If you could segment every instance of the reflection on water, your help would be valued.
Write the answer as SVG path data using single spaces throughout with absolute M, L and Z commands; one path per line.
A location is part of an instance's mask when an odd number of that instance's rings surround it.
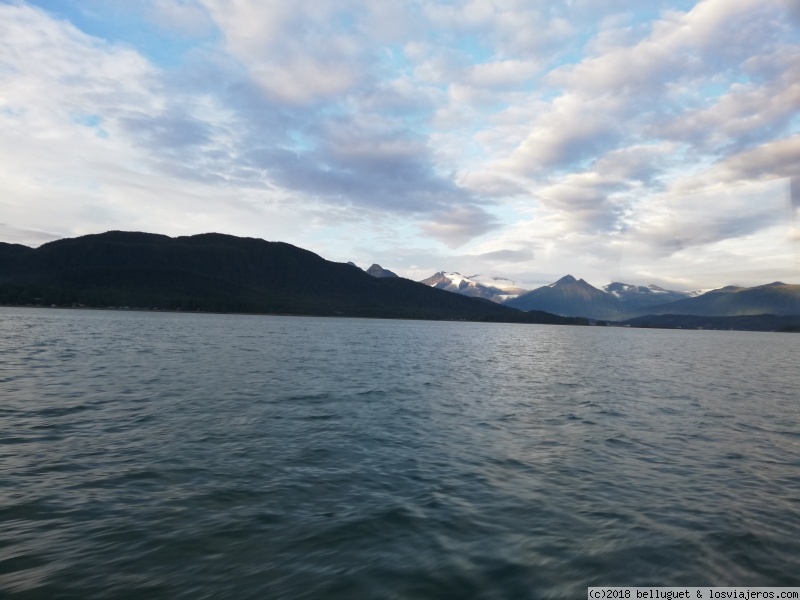
M 800 554 L 800 434 L 797 403 L 799 346 L 790 334 L 638 330 L 518 325 L 20 309 L 0 308 L 0 469 L 0 591 L 11 598 L 541 598 L 582 597 L 588 585 L 798 585 L 797 558 Z

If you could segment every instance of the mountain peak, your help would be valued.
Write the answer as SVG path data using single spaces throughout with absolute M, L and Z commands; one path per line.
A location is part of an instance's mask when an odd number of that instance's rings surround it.
M 614 317 L 620 313 L 620 302 L 615 296 L 595 288 L 582 279 L 578 280 L 571 275 L 566 275 L 554 283 L 534 290 L 507 302 L 508 306 L 526 311 L 537 310 L 566 315 L 579 315 L 591 318 L 607 318 Z
M 458 272 L 445 272 L 441 271 L 419 282 L 429 286 L 468 296 L 487 299 L 499 303 L 519 295 L 528 291 L 519 287 L 512 281 L 507 279 L 477 274 L 469 276 L 465 276 Z
M 370 266 L 366 271 L 366 273 L 374 277 L 380 278 L 393 277 L 398 277 L 395 273 L 389 270 L 382 268 L 379 264 L 375 263 Z

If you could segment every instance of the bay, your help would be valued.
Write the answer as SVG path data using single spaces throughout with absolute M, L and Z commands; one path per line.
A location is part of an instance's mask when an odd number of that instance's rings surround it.
M 0 596 L 12 598 L 574 598 L 596 585 L 800 585 L 800 337 L 777 333 L 622 329 L 615 328 L 44 309 L 0 308 Z

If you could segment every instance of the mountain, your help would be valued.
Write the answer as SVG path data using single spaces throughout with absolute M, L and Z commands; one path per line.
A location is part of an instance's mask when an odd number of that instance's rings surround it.
M 567 320 L 543 313 L 527 314 L 483 300 L 458 296 L 398 277 L 376 278 L 348 264 L 330 262 L 309 251 L 284 243 L 212 233 L 176 238 L 148 233 L 116 231 L 54 241 L 35 249 L 24 246 L 0 243 L 0 304 L 156 308 L 160 309 L 399 318 L 545 323 L 586 323 L 577 319 Z
M 457 272 L 446 273 L 441 271 L 419 282 L 425 285 L 471 297 L 483 298 L 499 303 L 527 292 L 511 280 L 499 277 L 490 277 L 478 275 L 464 276 Z
M 780 282 L 749 288 L 729 286 L 699 295 L 695 292 L 679 292 L 652 285 L 645 287 L 615 282 L 604 287 L 604 292 L 585 282 L 568 275 L 558 281 L 508 301 L 505 305 L 524 310 L 534 309 L 567 316 L 582 316 L 593 319 L 614 320 L 629 319 L 647 315 L 691 315 L 707 317 L 731 317 L 768 314 L 784 316 L 791 315 L 800 315 L 800 285 L 790 285 Z M 714 327 L 726 328 L 735 327 L 731 325 L 721 324 Z
M 603 287 L 604 291 L 618 299 L 620 302 L 622 310 L 627 311 L 676 301 L 691 297 L 693 293 L 668 290 L 655 285 L 643 286 L 639 286 L 618 282 L 614 282 Z
M 389 270 L 383 268 L 378 264 L 372 264 L 366 271 L 366 273 L 374 277 L 378 278 L 395 277 L 399 277 L 395 273 Z
M 554 283 L 534 290 L 506 302 L 505 305 L 522 310 L 539 310 L 567 316 L 581 316 L 598 319 L 604 319 L 615 318 L 622 314 L 622 304 L 615 296 L 592 286 L 582 279 L 576 280 L 572 275 L 567 275 Z
M 479 274 L 475 274 L 468 277 L 471 280 L 482 285 L 495 288 L 503 291 L 504 301 L 526 293 L 530 290 L 519 285 L 516 281 L 503 277 Z
M 725 317 L 766 314 L 779 315 L 800 315 L 800 285 L 792 285 L 781 282 L 775 282 L 765 285 L 748 288 L 729 286 L 708 292 L 700 296 L 678 300 L 667 304 L 637 309 L 636 315 L 653 314 L 691 315 Z

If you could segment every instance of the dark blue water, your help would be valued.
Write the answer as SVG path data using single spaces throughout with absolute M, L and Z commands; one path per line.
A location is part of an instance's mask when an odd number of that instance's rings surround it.
M 267 598 L 507 599 L 584 597 L 588 585 L 800 585 L 800 336 L 775 333 L 646 330 L 486 324 L 0 308 L 0 596 L 7 598 Z

